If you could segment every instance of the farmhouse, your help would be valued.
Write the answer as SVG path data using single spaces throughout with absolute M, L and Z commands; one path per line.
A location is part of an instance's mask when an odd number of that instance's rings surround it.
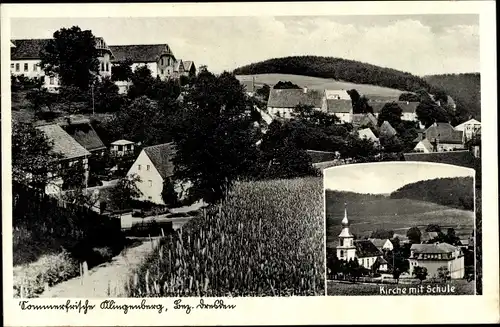
M 481 128 L 481 123 L 475 119 L 471 119 L 467 121 L 456 126 L 455 125 L 455 130 L 460 131 L 463 133 L 463 141 L 465 142 L 468 140 L 470 140 L 477 135 L 478 131 L 479 133 Z
M 410 249 L 411 253 L 409 258 L 410 270 L 409 272 L 412 276 L 414 268 L 418 266 L 427 268 L 429 276 L 437 277 L 439 268 L 446 267 L 450 273 L 451 278 L 457 279 L 464 277 L 464 257 L 460 248 L 446 243 L 437 243 L 433 244 L 413 244 Z
M 287 118 L 292 118 L 292 114 L 296 106 L 303 105 L 311 106 L 315 110 L 321 110 L 326 111 L 326 100 L 323 92 L 316 90 L 309 90 L 306 88 L 302 89 L 271 89 L 267 105 L 268 112 L 272 116 Z
M 170 181 L 174 170 L 173 158 L 175 155 L 175 146 L 171 143 L 167 143 L 163 144 L 146 147 L 142 150 L 130 169 L 126 175 L 130 177 L 134 175 L 138 176 L 141 179 L 136 184 L 142 194 L 139 198 L 139 200 L 148 201 L 159 204 L 165 204 L 162 198 L 162 194 L 164 182 Z M 182 189 L 181 185 L 173 185 L 177 193 L 181 193 Z
M 436 150 L 436 148 L 432 145 L 428 139 L 424 139 L 420 141 L 419 141 L 415 147 L 414 150 L 416 152 L 428 153 L 437 151 Z
M 346 90 L 332 90 L 326 89 L 325 92 L 325 96 L 327 100 L 347 100 L 351 101 L 351 97 L 350 96 Z
M 375 143 L 379 143 L 379 139 L 378 139 L 370 128 L 363 128 L 365 129 L 358 130 L 358 137 L 361 139 L 366 139 L 371 141 Z
M 123 140 L 118 140 L 111 143 L 110 146 L 110 154 L 113 156 L 126 156 L 134 153 L 135 147 L 135 143 L 131 141 L 121 139 Z
M 341 223 L 342 227 L 341 233 L 339 235 L 339 244 L 336 248 L 337 257 L 341 260 L 347 261 L 357 259 L 360 265 L 368 269 L 370 269 L 382 254 L 380 250 L 369 240 L 355 240 L 349 229 L 349 222 L 347 216 L 347 210 L 345 208 L 344 217 Z
M 81 164 L 84 170 L 84 174 L 85 182 L 88 178 L 88 157 L 92 154 L 81 145 L 73 138 L 60 126 L 56 124 L 50 124 L 48 125 L 37 126 L 36 128 L 45 134 L 49 141 L 53 144 L 52 151 L 63 156 L 58 163 L 58 167 L 68 166 L 70 167 L 76 164 Z M 57 176 L 54 172 L 49 172 L 48 176 L 54 179 L 46 188 L 46 193 L 49 194 L 59 193 L 61 189 L 63 182 L 62 178 Z
M 435 123 L 425 130 L 415 141 L 419 142 L 425 138 L 433 145 L 437 152 L 448 151 L 461 150 L 465 148 L 463 142 L 463 132 L 455 130 L 449 123 Z
M 87 150 L 94 156 L 103 156 L 106 150 L 106 147 L 96 132 L 93 128 L 88 120 L 73 120 L 68 117 L 66 121 L 59 124 L 62 128 L 82 146 Z
M 353 114 L 352 101 L 344 99 L 330 99 L 326 98 L 326 112 L 329 114 L 334 115 L 338 117 L 342 123 L 351 123 Z

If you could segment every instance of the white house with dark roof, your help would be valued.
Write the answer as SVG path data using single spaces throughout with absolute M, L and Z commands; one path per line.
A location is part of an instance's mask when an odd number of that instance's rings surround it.
M 358 137 L 361 139 L 366 139 L 371 141 L 375 143 L 379 143 L 379 140 L 370 128 L 363 128 L 365 129 L 358 130 Z
M 450 151 L 461 150 L 465 149 L 465 145 L 463 143 L 463 132 L 455 129 L 449 123 L 445 123 L 439 122 L 440 123 L 435 123 L 420 134 L 414 141 L 419 142 L 426 138 L 433 146 L 437 152 Z
M 131 154 L 133 154 L 135 149 L 135 143 L 131 141 L 121 139 L 123 140 L 118 140 L 111 143 L 110 146 L 110 154 L 114 156 L 123 156 Z
M 129 170 L 127 176 L 137 175 L 141 180 L 136 184 L 138 188 L 142 193 L 138 200 L 149 201 L 159 204 L 165 204 L 162 198 L 163 182 L 168 180 L 173 176 L 174 168 L 173 159 L 175 155 L 175 147 L 173 143 L 166 143 L 164 144 L 156 145 L 143 148 L 135 161 Z M 174 188 L 180 196 L 183 190 L 182 185 L 181 185 L 174 182 Z
M 415 147 L 413 151 L 416 152 L 427 153 L 434 152 L 434 147 L 430 142 L 428 139 L 424 139 L 420 141 L 419 141 Z
M 352 121 L 353 114 L 352 101 L 345 99 L 330 99 L 326 98 L 326 112 L 331 115 L 334 115 L 339 118 L 342 123 L 351 123 Z
M 409 263 L 410 267 L 409 272 L 411 276 L 416 266 L 426 267 L 429 277 L 438 277 L 438 269 L 442 267 L 446 267 L 450 273 L 451 278 L 458 279 L 464 277 L 465 270 L 463 253 L 460 248 L 446 243 L 437 243 L 433 244 L 412 244 L 410 251 Z
M 59 167 L 66 166 L 71 166 L 80 163 L 84 169 L 85 180 L 88 180 L 88 158 L 91 154 L 60 126 L 57 124 L 47 124 L 35 127 L 42 132 L 52 144 L 52 151 L 62 156 L 58 163 Z M 58 177 L 54 172 L 49 172 L 48 175 L 53 181 L 46 187 L 46 193 L 50 194 L 59 193 L 63 182 L 62 178 Z
M 351 100 L 351 98 L 349 94 L 348 95 L 347 90 L 336 90 L 326 89 L 325 91 L 325 95 L 327 100 Z
M 323 91 L 315 90 L 309 90 L 305 88 L 303 89 L 271 89 L 267 105 L 267 109 L 269 114 L 274 117 L 292 118 L 292 114 L 296 106 L 301 105 L 305 105 L 312 106 L 314 110 L 321 110 L 326 112 L 326 99 Z
M 478 134 L 478 133 L 481 129 L 481 122 L 475 119 L 471 119 L 458 125 L 454 127 L 456 131 L 461 131 L 463 134 L 464 142 L 471 139 Z

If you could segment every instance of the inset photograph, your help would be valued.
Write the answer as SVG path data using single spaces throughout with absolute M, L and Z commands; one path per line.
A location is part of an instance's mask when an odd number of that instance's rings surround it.
M 475 254 L 474 247 L 475 225 L 474 200 L 474 170 L 453 165 L 418 162 L 383 162 L 379 163 L 356 164 L 330 168 L 324 171 L 326 231 L 327 295 L 475 295 Z

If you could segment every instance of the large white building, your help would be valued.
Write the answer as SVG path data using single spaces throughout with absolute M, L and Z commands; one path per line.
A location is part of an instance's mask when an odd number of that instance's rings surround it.
M 196 74 L 196 68 L 193 61 L 185 61 L 176 59 L 168 44 L 130 45 L 108 46 L 102 37 L 96 37 L 96 42 L 95 46 L 98 51 L 99 69 L 99 77 L 111 77 L 113 65 L 117 65 L 128 59 L 132 62 L 132 71 L 141 66 L 147 66 L 151 71 L 153 76 L 163 79 L 172 78 L 177 78 L 183 75 L 189 75 Z M 47 76 L 40 66 L 40 53 L 45 47 L 49 43 L 50 39 L 15 39 L 11 41 L 11 63 L 10 67 L 12 75 L 17 76 L 23 75 L 30 78 L 43 78 L 43 86 L 52 92 L 56 92 L 61 85 L 57 76 Z
M 411 276 L 416 266 L 427 268 L 428 277 L 439 277 L 438 272 L 439 268 L 444 267 L 449 271 L 451 279 L 459 279 L 464 277 L 465 270 L 464 261 L 464 256 L 460 248 L 446 243 L 437 243 L 433 244 L 413 244 L 410 250 L 411 252 L 409 260 L 410 269 L 409 272 Z

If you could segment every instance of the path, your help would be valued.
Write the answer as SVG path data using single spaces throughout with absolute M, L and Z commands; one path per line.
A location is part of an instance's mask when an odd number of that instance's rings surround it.
M 96 297 L 101 298 L 110 297 L 125 297 L 127 296 L 124 288 L 132 270 L 140 265 L 146 256 L 152 252 L 153 248 L 158 242 L 160 238 L 153 238 L 152 241 L 148 240 L 144 240 L 142 244 L 132 248 L 127 248 L 118 255 L 113 258 L 111 262 L 106 262 L 91 269 L 85 278 L 77 277 L 58 284 L 41 294 L 39 298 L 89 298 Z

